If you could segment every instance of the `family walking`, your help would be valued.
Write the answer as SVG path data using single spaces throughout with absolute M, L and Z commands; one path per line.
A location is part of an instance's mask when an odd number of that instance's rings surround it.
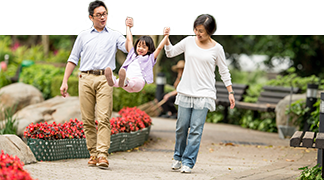
M 225 61 L 225 55 L 223 47 L 211 37 L 216 30 L 216 21 L 211 15 L 205 14 L 198 16 L 194 22 L 193 29 L 195 36 L 188 36 L 173 46 L 169 40 L 170 28 L 164 28 L 163 33 L 164 37 L 156 49 L 151 36 L 142 36 L 133 44 L 131 29 L 133 25 L 133 18 L 127 18 L 125 22 L 126 26 L 126 39 L 120 32 L 110 29 L 106 25 L 108 10 L 104 2 L 96 0 L 90 3 L 88 8 L 89 18 L 93 24 L 91 28 L 80 33 L 77 37 L 67 62 L 62 84 L 60 90 L 63 97 L 67 96 L 68 80 L 73 71 L 80 61 L 79 91 L 80 109 L 86 137 L 86 142 L 90 155 L 88 165 L 105 169 L 109 168 L 108 151 L 110 144 L 110 118 L 112 113 L 113 95 L 113 87 L 120 87 L 129 92 L 140 92 L 146 83 L 153 83 L 153 67 L 156 62 L 156 58 L 164 47 L 166 56 L 170 58 L 184 53 L 185 63 L 180 81 L 177 85 L 175 103 L 178 107 L 174 153 L 170 169 L 179 170 L 183 173 L 190 173 L 196 162 L 207 112 L 215 110 L 216 91 L 215 86 L 215 70 L 217 65 L 221 78 L 228 90 L 231 109 L 236 105 L 229 71 Z M 118 79 L 113 75 L 113 71 L 116 67 L 116 53 L 117 49 L 129 54 L 118 72 Z M 98 122 L 98 132 L 95 125 L 95 117 Z

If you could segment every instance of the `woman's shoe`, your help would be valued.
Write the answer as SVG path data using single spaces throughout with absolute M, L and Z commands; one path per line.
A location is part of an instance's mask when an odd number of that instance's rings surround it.
M 175 160 L 174 161 L 173 159 L 172 164 L 171 166 L 172 170 L 177 170 L 181 168 L 181 161 Z
M 192 169 L 189 167 L 185 165 L 183 166 L 182 167 L 180 171 L 182 173 L 191 173 Z

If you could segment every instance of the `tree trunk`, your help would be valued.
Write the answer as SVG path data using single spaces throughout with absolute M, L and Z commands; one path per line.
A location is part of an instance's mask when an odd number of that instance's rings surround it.
M 164 47 L 161 52 L 160 50 L 160 52 L 156 60 L 156 63 L 153 68 L 153 73 L 154 77 L 153 79 L 155 84 L 155 78 L 157 75 L 161 70 L 160 63 L 160 59 L 161 61 L 164 51 Z M 151 36 L 154 41 L 155 45 L 156 49 L 163 38 L 164 38 L 163 35 L 153 35 Z
M 45 58 L 48 58 L 49 52 L 49 45 L 50 47 L 49 42 L 49 35 L 42 35 L 42 46 L 43 44 Z

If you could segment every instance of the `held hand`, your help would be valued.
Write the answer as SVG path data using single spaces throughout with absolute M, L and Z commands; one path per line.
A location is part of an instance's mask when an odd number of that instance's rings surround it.
M 67 92 L 68 86 L 66 83 L 64 85 L 63 82 L 60 88 L 60 91 L 62 96 L 65 97 L 67 96 Z
M 131 27 L 129 28 L 133 27 L 133 18 L 129 17 L 127 17 L 125 22 L 126 26 Z
M 163 31 L 163 35 L 165 36 L 169 36 L 170 32 L 170 27 L 165 27 Z
M 229 97 L 230 104 L 230 108 L 233 109 L 235 106 L 235 99 L 233 94 L 230 94 Z

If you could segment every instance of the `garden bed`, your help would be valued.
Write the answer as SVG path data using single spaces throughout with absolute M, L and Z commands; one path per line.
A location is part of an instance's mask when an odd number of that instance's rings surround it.
M 90 157 L 89 151 L 87 149 L 85 136 L 83 128 L 83 122 L 76 119 L 71 119 L 63 124 L 53 122 L 52 124 L 45 123 L 29 124 L 24 132 L 24 137 L 27 138 L 27 145 L 28 145 L 38 161 L 51 161 L 63 159 L 86 158 Z M 110 120 L 111 134 L 109 153 L 128 150 L 143 145 L 144 143 L 148 139 L 152 122 L 151 118 L 144 112 L 135 107 L 131 108 L 126 107 L 119 111 L 120 116 L 111 118 Z M 96 126 L 98 123 L 96 120 Z
M 36 139 L 28 138 L 27 143 L 33 153 L 38 161 L 53 161 L 63 159 L 90 158 L 89 152 L 86 145 L 86 139 L 68 139 L 50 140 Z M 113 152 L 129 150 L 139 146 L 143 145 L 145 141 L 147 141 L 149 136 L 150 130 L 150 125 L 149 127 L 139 130 L 135 132 L 125 133 L 120 133 L 111 135 L 111 139 L 110 146 L 108 153 L 112 153 Z

